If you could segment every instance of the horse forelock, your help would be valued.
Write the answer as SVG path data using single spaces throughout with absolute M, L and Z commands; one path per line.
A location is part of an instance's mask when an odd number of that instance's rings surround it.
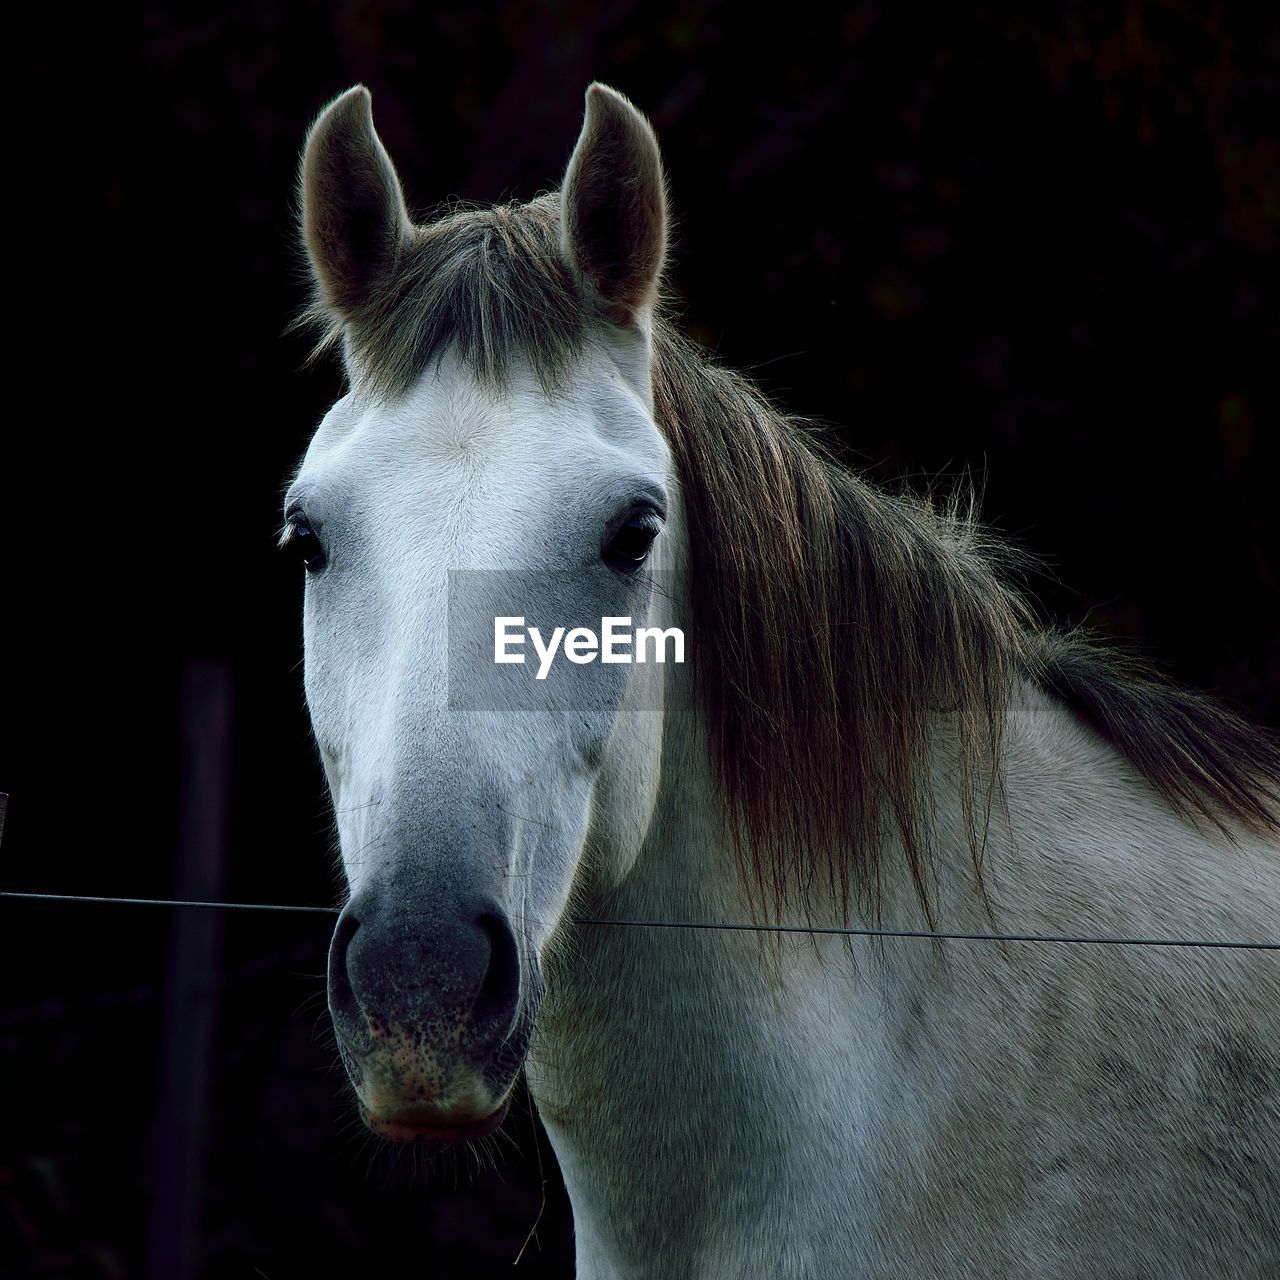
M 527 203 L 480 208 L 458 208 L 416 229 L 400 246 L 394 266 L 371 285 L 364 303 L 341 314 L 318 291 L 301 320 L 320 330 L 317 352 L 344 340 L 359 377 L 372 392 L 391 398 L 406 395 L 428 368 L 450 349 L 479 380 L 491 385 L 504 386 L 517 359 L 527 364 L 549 392 L 562 387 L 586 341 L 591 315 L 560 254 L 558 195 L 552 192 Z

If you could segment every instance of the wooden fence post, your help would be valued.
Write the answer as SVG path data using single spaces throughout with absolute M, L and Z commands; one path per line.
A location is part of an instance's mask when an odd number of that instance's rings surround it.
M 196 1280 L 202 1265 L 201 1223 L 213 1086 L 222 915 L 214 909 L 174 908 L 172 914 L 159 1091 L 155 1112 L 152 1153 L 152 1204 L 148 1233 L 148 1273 L 152 1280 Z M 228 844 L 232 683 L 229 667 L 219 662 L 191 662 L 184 668 L 181 695 L 181 770 L 174 896 L 180 900 L 219 901 L 224 893 Z

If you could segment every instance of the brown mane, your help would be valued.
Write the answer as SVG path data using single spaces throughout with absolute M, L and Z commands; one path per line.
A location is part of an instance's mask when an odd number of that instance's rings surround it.
M 1142 772 L 1154 790 L 1187 817 L 1275 832 L 1280 826 L 1280 742 L 1209 697 L 1174 686 L 1131 658 L 1110 654 L 1094 640 L 1037 630 L 1031 609 L 1003 572 L 1012 553 L 984 537 L 967 503 L 943 505 L 881 493 L 832 460 L 810 429 L 776 411 L 746 378 L 718 366 L 660 317 L 655 323 L 654 395 L 657 421 L 674 451 L 689 529 L 691 642 L 698 693 L 726 802 L 742 840 L 758 909 L 774 910 L 821 875 L 846 904 L 854 893 L 874 912 L 885 846 L 899 844 L 927 914 L 934 746 L 945 733 L 956 760 L 965 827 L 979 871 L 998 770 L 1005 707 L 1015 683 L 1029 680 L 1068 705 Z M 402 394 L 448 346 L 457 350 L 477 376 L 500 385 L 517 359 L 527 361 L 550 392 L 561 384 L 597 318 L 589 314 L 559 256 L 558 200 L 554 193 L 527 204 L 455 213 L 416 233 L 382 287 L 341 323 L 320 301 L 308 313 L 327 330 L 322 347 L 338 337 L 379 392 Z

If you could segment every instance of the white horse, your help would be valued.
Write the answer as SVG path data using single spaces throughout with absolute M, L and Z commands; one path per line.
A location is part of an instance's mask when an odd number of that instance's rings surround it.
M 536 200 L 413 224 L 361 87 L 330 103 L 309 133 L 302 166 L 303 230 L 317 288 L 313 313 L 339 345 L 351 388 L 322 421 L 286 498 L 286 540 L 305 561 L 306 694 L 332 796 L 350 894 L 331 947 L 329 1006 L 364 1120 L 386 1138 L 443 1142 L 485 1134 L 500 1122 L 522 1065 L 569 1187 L 580 1277 L 1277 1277 L 1280 1273 L 1280 956 L 1275 951 L 797 935 L 607 925 L 601 919 L 837 924 L 959 931 L 1270 940 L 1280 935 L 1279 751 L 1229 712 L 1079 638 L 1039 631 L 965 513 L 884 495 L 833 463 L 807 430 L 677 336 L 657 306 L 668 224 L 661 159 L 648 123 L 622 96 L 595 84 L 561 190 Z M 580 617 L 626 616 L 687 633 L 689 662 L 591 668 L 590 698 L 562 679 L 559 698 L 522 706 L 512 676 L 453 614 L 491 626 L 475 583 L 527 569 L 564 583 Z

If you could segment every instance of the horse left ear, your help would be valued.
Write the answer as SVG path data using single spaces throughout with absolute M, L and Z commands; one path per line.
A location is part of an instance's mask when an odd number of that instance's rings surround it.
M 621 93 L 595 82 L 587 89 L 585 123 L 571 158 L 561 192 L 561 244 L 563 256 L 590 297 L 612 321 L 620 325 L 646 325 L 656 299 L 665 255 L 667 220 L 664 176 L 657 140 L 649 123 Z

